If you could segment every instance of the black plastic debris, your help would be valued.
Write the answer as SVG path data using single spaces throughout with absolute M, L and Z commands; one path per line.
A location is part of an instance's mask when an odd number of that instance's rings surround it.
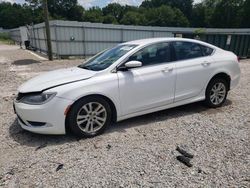
M 208 174 L 208 173 L 199 167 L 198 168 L 198 172 L 200 175 L 200 173 L 204 174 Z
M 14 175 L 14 169 L 11 169 L 11 170 L 6 173 L 6 174 L 13 175 Z
M 191 164 L 191 160 L 194 156 L 194 155 L 189 153 L 180 147 L 178 145 L 176 149 L 180 154 L 183 154 L 176 157 L 178 161 L 179 161 L 189 167 L 190 167 L 194 166 Z
M 44 143 L 42 144 L 35 149 L 35 151 L 39 150 L 46 147 L 47 145 L 47 143 Z
M 56 169 L 56 172 L 62 169 L 64 165 L 63 164 L 59 164 Z
M 177 146 L 176 150 L 184 156 L 192 159 L 192 158 L 195 156 L 191 154 L 186 151 L 178 146 Z
M 190 158 L 180 155 L 181 156 L 178 156 L 176 157 L 178 161 L 179 161 L 189 167 L 192 167 L 193 166 L 190 161 Z
M 110 150 L 112 146 L 109 144 L 105 147 L 109 150 L 109 148 Z

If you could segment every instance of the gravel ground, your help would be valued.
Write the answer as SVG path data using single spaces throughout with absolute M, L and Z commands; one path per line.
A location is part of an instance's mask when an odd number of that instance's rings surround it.
M 242 78 L 239 86 L 234 90 L 230 92 L 227 102 L 221 109 L 207 109 L 200 103 L 192 104 L 151 114 L 127 120 L 112 126 L 105 134 L 94 138 L 77 140 L 73 135 L 59 136 L 49 136 L 32 134 L 21 129 L 17 123 L 12 107 L 12 101 L 16 93 L 17 87 L 26 80 L 44 71 L 73 66 L 79 64 L 81 60 L 41 61 L 35 56 L 24 50 L 20 50 L 15 46 L 0 45 L 0 167 L 0 186 L 7 187 L 250 187 L 250 60 L 243 60 L 240 64 L 242 71 Z M 175 151 L 177 144 L 195 155 L 192 161 L 193 167 L 189 168 L 175 159 L 179 152 Z

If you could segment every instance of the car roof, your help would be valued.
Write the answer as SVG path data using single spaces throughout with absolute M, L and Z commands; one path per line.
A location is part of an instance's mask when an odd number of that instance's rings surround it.
M 162 42 L 176 41 L 180 41 L 193 42 L 201 44 L 215 48 L 217 48 L 217 47 L 207 43 L 203 42 L 199 40 L 183 38 L 166 37 L 162 38 L 151 38 L 136 40 L 123 43 L 123 44 L 136 45 L 145 45 L 153 43 Z

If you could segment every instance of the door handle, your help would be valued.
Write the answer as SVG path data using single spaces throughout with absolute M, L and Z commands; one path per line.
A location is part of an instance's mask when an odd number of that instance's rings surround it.
M 212 63 L 205 61 L 202 63 L 201 63 L 204 67 L 205 65 L 205 67 L 210 65 Z
M 173 71 L 173 67 L 166 67 L 161 71 L 164 72 L 172 72 Z

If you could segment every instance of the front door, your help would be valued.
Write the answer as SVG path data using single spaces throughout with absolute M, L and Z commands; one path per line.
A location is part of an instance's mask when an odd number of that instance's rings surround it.
M 166 42 L 161 43 L 153 44 L 142 49 L 137 52 L 128 59 L 127 62 L 134 60 L 142 62 L 142 67 L 137 68 L 133 68 L 126 71 L 118 71 L 119 86 L 120 98 L 122 110 L 123 115 L 127 115 L 133 113 L 158 107 L 173 103 L 174 97 L 176 74 L 175 65 L 172 61 L 170 44 Z

